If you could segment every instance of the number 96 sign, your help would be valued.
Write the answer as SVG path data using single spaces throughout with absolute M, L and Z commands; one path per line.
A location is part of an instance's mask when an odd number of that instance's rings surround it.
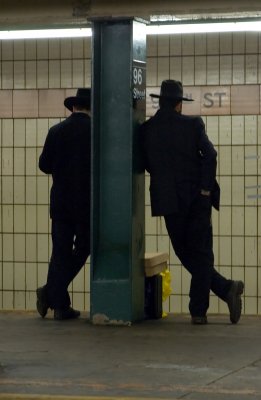
M 136 100 L 145 100 L 146 94 L 146 87 L 145 71 L 146 73 L 145 63 L 141 65 L 133 65 L 133 98 Z
M 134 85 L 142 85 L 143 81 L 143 70 L 140 68 L 134 67 L 133 70 L 133 81 Z

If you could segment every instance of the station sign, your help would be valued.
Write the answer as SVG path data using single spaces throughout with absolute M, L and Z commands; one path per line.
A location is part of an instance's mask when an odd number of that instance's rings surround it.
M 234 85 L 232 86 L 183 86 L 184 96 L 185 97 L 195 100 L 192 102 L 183 101 L 183 113 L 189 115 L 256 115 L 261 113 L 261 106 L 260 102 L 261 96 L 261 85 Z M 146 112 L 147 116 L 152 116 L 158 108 L 158 99 L 150 97 L 151 93 L 160 94 L 160 87 L 149 87 L 146 92 L 147 96 Z
M 146 63 L 141 61 L 138 61 L 134 60 L 133 62 L 132 73 L 132 88 L 133 108 L 134 110 L 139 112 L 141 120 L 145 117 L 146 107 Z M 143 118 L 142 116 L 143 113 Z

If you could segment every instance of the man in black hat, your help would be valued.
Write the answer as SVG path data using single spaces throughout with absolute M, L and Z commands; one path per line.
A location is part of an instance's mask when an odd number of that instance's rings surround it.
M 182 101 L 194 101 L 183 96 L 183 88 L 181 82 L 173 80 L 166 80 L 162 82 L 160 95 L 152 94 L 150 95 L 159 99 L 159 109 L 154 116 L 144 123 L 141 128 L 144 150 L 145 166 L 150 175 L 150 191 L 152 216 L 164 216 L 167 230 L 174 250 L 183 265 L 191 273 L 190 298 L 189 308 L 192 324 L 206 324 L 210 290 L 227 303 L 229 309 L 231 322 L 236 323 L 240 320 L 242 306 L 241 295 L 245 286 L 242 281 L 234 281 L 227 279 L 218 273 L 214 267 L 213 241 L 211 219 L 211 210 L 213 205 L 218 211 L 220 193 L 219 186 L 216 180 L 216 162 L 217 153 L 206 135 L 204 123 L 201 117 L 182 115 Z
M 46 285 L 37 289 L 37 310 L 44 319 L 49 307 L 54 310 L 54 319 L 59 320 L 75 318 L 79 317 L 80 312 L 72 308 L 68 289 L 69 285 L 85 263 L 90 253 L 90 194 L 91 123 L 90 113 L 91 105 L 91 90 L 88 88 L 78 89 L 76 96 L 66 98 L 64 104 L 72 113 L 68 118 L 54 126 L 49 131 L 39 161 L 39 169 L 45 173 L 52 175 L 53 181 L 50 196 L 50 216 L 52 220 L 52 241 L 53 245 Z

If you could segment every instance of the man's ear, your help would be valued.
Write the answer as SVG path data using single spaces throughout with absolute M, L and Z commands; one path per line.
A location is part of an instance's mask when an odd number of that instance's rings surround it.
M 176 105 L 175 110 L 179 113 L 183 112 L 182 111 L 182 101 L 181 101 Z

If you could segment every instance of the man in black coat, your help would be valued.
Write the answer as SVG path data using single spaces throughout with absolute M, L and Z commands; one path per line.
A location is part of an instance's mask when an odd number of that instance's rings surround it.
M 214 266 L 213 241 L 211 219 L 211 210 L 213 205 L 218 211 L 220 190 L 216 178 L 217 153 L 206 134 L 203 120 L 199 117 L 182 115 L 182 101 L 194 101 L 183 96 L 183 88 L 181 82 L 172 80 L 166 80 L 162 82 L 160 95 L 152 94 L 150 96 L 159 98 L 160 108 L 155 115 L 143 124 L 141 130 L 143 143 L 145 166 L 150 175 L 150 191 L 152 216 L 164 216 L 167 230 L 174 250 L 183 265 L 191 273 L 190 299 L 189 308 L 193 324 L 206 324 L 210 290 L 227 303 L 229 308 L 231 323 L 237 323 L 240 318 L 242 305 L 241 296 L 244 286 L 243 281 L 234 281 L 227 279 L 217 272 Z
M 76 96 L 66 98 L 64 104 L 72 113 L 67 119 L 50 128 L 39 161 L 39 167 L 42 172 L 52 175 L 53 182 L 50 195 L 50 216 L 52 220 L 52 253 L 50 261 L 46 285 L 37 289 L 37 310 L 44 319 L 49 307 L 54 310 L 54 319 L 59 320 L 77 318 L 81 313 L 72 308 L 68 289 L 69 285 L 85 263 L 90 253 L 90 184 L 91 176 L 90 172 L 91 164 L 91 121 L 90 117 L 91 99 L 91 89 L 78 89 Z

